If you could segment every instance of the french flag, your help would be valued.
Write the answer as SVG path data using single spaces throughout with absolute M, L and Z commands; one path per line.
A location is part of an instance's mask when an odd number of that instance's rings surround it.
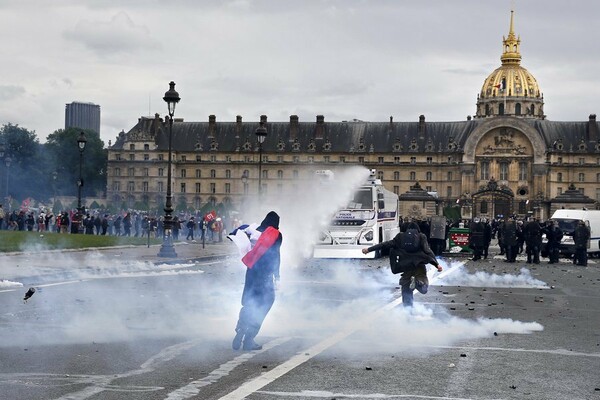
M 504 91 L 506 87 L 506 82 L 505 78 L 503 78 L 500 83 L 494 86 L 495 87 L 499 89 L 500 91 Z

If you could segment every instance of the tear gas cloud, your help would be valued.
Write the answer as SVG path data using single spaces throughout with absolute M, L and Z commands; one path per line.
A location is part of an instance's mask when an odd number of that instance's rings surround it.
M 448 316 L 438 306 L 434 312 L 419 304 L 411 314 L 400 306 L 386 313 L 378 313 L 382 305 L 400 294 L 397 288 L 397 277 L 391 274 L 386 260 L 349 260 L 332 262 L 307 259 L 319 230 L 327 224 L 335 211 L 347 203 L 355 189 L 365 181 L 369 173 L 367 169 L 358 167 L 339 172 L 327 186 L 315 182 L 302 184 L 292 193 L 284 193 L 278 199 L 252 205 L 240 214 L 244 223 L 260 222 L 269 210 L 274 210 L 281 216 L 280 229 L 283 235 L 281 274 L 282 279 L 275 303 L 260 332 L 259 339 L 288 336 L 323 338 L 353 324 L 367 322 L 350 340 L 361 340 L 361 350 L 393 350 L 406 343 L 404 336 L 411 336 L 416 344 L 441 346 L 474 338 L 489 336 L 495 332 L 528 333 L 543 329 L 538 323 L 504 320 L 469 320 Z M 224 264 L 215 263 L 215 268 L 210 280 L 193 265 L 164 265 L 108 259 L 96 252 L 89 252 L 82 266 L 81 259 L 70 258 L 67 253 L 53 254 L 50 262 L 68 273 L 64 278 L 90 280 L 84 284 L 63 285 L 60 292 L 44 286 L 29 302 L 31 316 L 26 321 L 18 315 L 0 315 L 9 326 L 0 330 L 0 346 L 42 343 L 81 343 L 134 340 L 141 337 L 158 338 L 189 338 L 222 341 L 229 349 L 240 307 L 245 268 L 238 257 L 232 257 Z M 41 277 L 48 274 L 56 275 L 56 269 L 45 265 L 38 265 L 35 274 Z M 146 276 L 160 279 L 122 279 L 129 276 Z M 492 280 L 491 274 L 481 277 L 481 286 Z M 17 296 L 11 296 L 9 301 L 22 302 L 22 292 Z M 522 274 L 524 285 L 532 277 Z M 295 268 L 306 262 L 311 264 L 306 268 Z M 354 351 L 350 348 L 338 347 L 343 350 Z
M 456 269 L 450 274 L 442 274 L 435 285 L 444 286 L 486 287 L 494 287 L 498 288 L 503 287 L 524 288 L 528 287 L 535 288 L 549 288 L 546 283 L 533 277 L 529 269 L 525 268 L 521 268 L 518 274 L 495 274 L 485 271 L 478 271 L 474 273 L 470 273 L 464 266 L 464 262 L 454 261 L 447 261 L 441 258 L 440 263 L 446 270 L 451 269 Z

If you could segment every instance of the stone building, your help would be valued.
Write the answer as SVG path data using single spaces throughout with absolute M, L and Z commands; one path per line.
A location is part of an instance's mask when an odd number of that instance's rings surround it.
M 300 121 L 294 114 L 286 122 L 270 122 L 264 114 L 259 119 L 269 133 L 260 148 L 255 133 L 260 121 L 244 122 L 239 115 L 235 122 L 218 122 L 213 114 L 204 122 L 189 122 L 175 118 L 173 122 L 172 151 L 172 187 L 174 208 L 198 209 L 207 204 L 224 204 L 236 210 L 246 198 L 258 195 L 259 153 L 262 153 L 261 196 L 276 196 L 293 189 L 301 180 L 312 180 L 316 170 L 328 169 L 334 171 L 354 164 L 375 169 L 386 187 L 399 195 L 410 192 L 416 183 L 436 200 L 426 208 L 427 216 L 447 208 L 460 206 L 465 216 L 534 215 L 546 220 L 557 204 L 571 208 L 596 208 L 600 195 L 600 136 L 595 114 L 580 122 L 557 122 L 548 120 L 544 112 L 544 96 L 536 79 L 521 65 L 520 38 L 514 33 L 512 11 L 508 36 L 504 38 L 501 65 L 486 78 L 479 93 L 474 118 L 453 122 L 428 122 L 423 115 L 411 122 L 386 121 L 382 122 L 347 121 L 326 123 L 324 116 L 318 114 L 315 121 Z M 143 117 L 127 132 L 121 132 L 114 143 L 109 145 L 107 201 L 117 207 L 161 209 L 165 201 L 167 171 L 169 122 L 158 115 Z

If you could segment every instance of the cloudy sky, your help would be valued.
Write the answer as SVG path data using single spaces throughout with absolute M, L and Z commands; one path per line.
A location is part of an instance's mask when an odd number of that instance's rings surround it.
M 548 119 L 558 121 L 584 121 L 592 113 L 600 113 L 600 54 L 598 50 L 600 1 L 594 0 L 369 0 L 0 0 L 0 30 L 3 40 L 0 52 L 0 124 L 13 123 L 34 131 L 43 143 L 49 133 L 64 127 L 64 105 L 75 100 L 100 104 L 102 112 L 101 138 L 107 143 L 122 130 L 129 130 L 141 115 L 165 114 L 166 106 L 161 99 L 173 79 L 182 98 L 175 115 L 189 121 L 206 121 L 211 113 L 220 121 L 234 121 L 236 114 L 251 122 L 266 114 L 270 121 L 288 121 L 291 114 L 298 114 L 301 121 L 314 121 L 317 114 L 324 114 L 326 122 L 356 119 L 368 121 L 416 121 L 421 113 L 430 121 L 457 121 L 475 113 L 476 96 L 488 74 L 500 65 L 502 37 L 508 33 L 511 7 L 515 9 L 515 31 L 521 38 L 522 65 L 536 77 L 543 92 Z

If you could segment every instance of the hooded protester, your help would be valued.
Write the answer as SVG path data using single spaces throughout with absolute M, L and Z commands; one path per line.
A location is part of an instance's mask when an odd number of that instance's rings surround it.
M 441 272 L 442 268 L 439 264 L 428 244 L 427 237 L 421 233 L 417 224 L 413 222 L 408 224 L 406 232 L 400 232 L 391 240 L 383 242 L 367 248 L 362 249 L 363 254 L 373 251 L 395 249 L 397 256 L 400 261 L 403 271 L 399 283 L 401 285 L 403 305 L 410 308 L 413 304 L 413 292 L 416 288 L 422 294 L 427 294 L 429 281 L 427 275 L 426 264 L 431 264 L 437 267 L 437 271 Z M 413 231 L 417 238 L 415 245 L 415 249 L 408 249 L 407 242 L 408 244 L 407 235 Z
M 232 349 L 237 350 L 242 346 L 243 350 L 259 350 L 263 348 L 254 341 L 264 320 L 275 300 L 275 282 L 280 280 L 279 270 L 280 266 L 280 249 L 282 241 L 282 235 L 279 231 L 279 215 L 271 210 L 255 230 L 261 233 L 251 250 L 241 259 L 247 267 L 242 298 L 242 306 L 236 328 L 236 334 L 232 343 Z

